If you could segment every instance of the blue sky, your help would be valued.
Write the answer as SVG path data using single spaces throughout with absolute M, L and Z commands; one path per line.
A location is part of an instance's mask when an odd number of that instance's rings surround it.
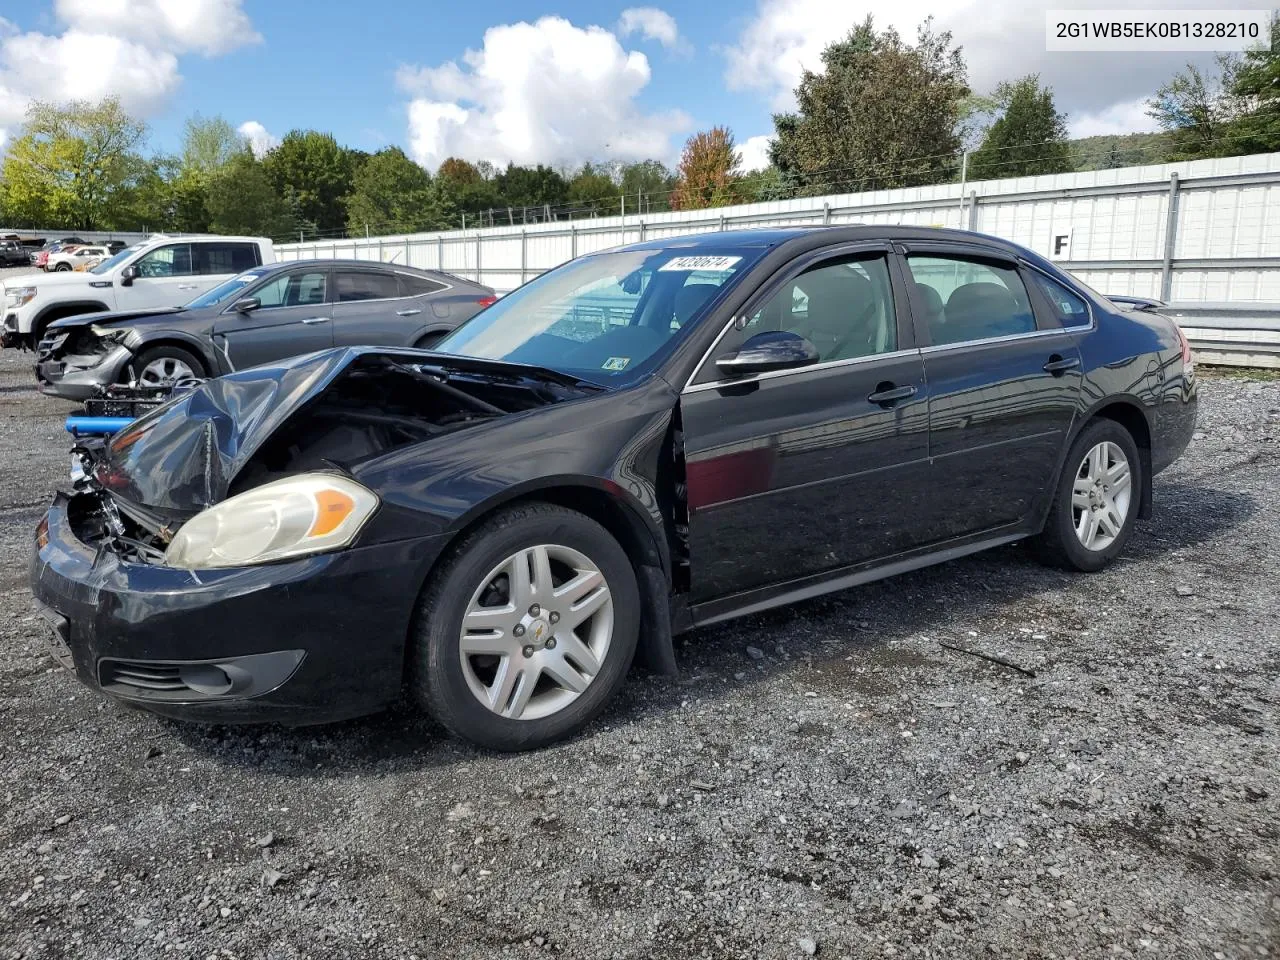
M 654 156 L 672 163 L 690 132 L 728 123 L 752 159 L 761 157 L 773 110 L 788 108 L 802 67 L 819 68 L 819 51 L 868 13 L 908 35 L 930 14 L 964 46 L 975 89 L 1036 70 L 1051 84 L 1078 135 L 1151 128 L 1141 100 L 1187 58 L 1179 55 L 1065 55 L 1044 52 L 1044 10 L 1053 0 L 706 0 L 690 3 L 637 0 L 608 4 L 571 0 L 528 0 L 446 5 L 387 0 L 362 6 L 329 0 L 30 0 L 0 13 L 0 130 L 11 136 L 29 99 L 95 98 L 112 92 L 151 124 L 153 148 L 173 151 L 180 142 L 183 120 L 193 113 L 220 114 L 237 126 L 253 121 L 265 142 L 297 127 L 332 131 L 340 141 L 367 150 L 398 143 L 429 168 L 455 152 L 474 160 L 569 163 Z

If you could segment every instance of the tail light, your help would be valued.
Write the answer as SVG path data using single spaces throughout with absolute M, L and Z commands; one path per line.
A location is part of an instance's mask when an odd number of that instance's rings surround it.
M 479 298 L 476 302 L 480 307 L 485 308 L 497 302 L 498 297 L 493 295 L 483 297 Z
M 1184 377 L 1190 377 L 1194 372 L 1194 360 L 1189 342 L 1183 330 L 1175 323 L 1175 329 L 1179 338 Z

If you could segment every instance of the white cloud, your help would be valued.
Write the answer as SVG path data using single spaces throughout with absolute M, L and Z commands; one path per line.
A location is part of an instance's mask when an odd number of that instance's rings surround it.
M 1158 123 L 1146 113 L 1148 108 L 1144 99 L 1139 99 L 1131 102 L 1116 104 L 1094 112 L 1077 114 L 1071 117 L 1069 127 L 1070 137 L 1086 137 L 1100 135 L 1119 135 L 1138 132 L 1151 132 L 1159 129 Z
M 1142 130 L 1151 129 L 1150 122 L 1129 109 L 1189 61 L 1206 64 L 1213 55 L 1177 53 L 1112 54 L 1106 53 L 1048 53 L 1045 48 L 1045 10 L 1071 6 L 1079 8 L 1142 8 L 1146 0 L 1077 0 L 1068 6 L 1057 0 L 953 0 L 941 5 L 929 0 L 757 0 L 756 10 L 732 45 L 724 48 L 726 85 L 732 90 L 755 92 L 776 112 L 795 109 L 794 91 L 805 69 L 821 71 L 821 52 L 828 44 L 841 39 L 870 13 L 878 29 L 894 26 L 907 42 L 914 42 L 917 27 L 932 13 L 936 30 L 951 30 L 955 44 L 962 45 L 972 89 L 988 93 L 998 82 L 1036 73 L 1054 90 L 1059 109 L 1067 112 L 1072 129 L 1094 122 L 1094 118 L 1111 110 L 1110 122 L 1120 123 L 1130 119 Z M 1202 0 L 1161 0 L 1164 8 L 1193 8 L 1206 6 Z
M 99 0 L 56 0 L 55 11 L 60 20 L 75 28 L 131 39 L 150 47 L 175 52 L 197 52 L 211 56 L 226 53 L 245 45 L 261 42 L 262 38 L 254 29 L 239 0 Z
M 411 155 L 432 171 L 449 155 L 498 163 L 575 165 L 586 160 L 672 159 L 671 137 L 690 128 L 690 119 L 680 111 L 653 113 L 644 111 L 635 100 L 651 79 L 648 60 L 641 52 L 624 50 L 614 34 L 595 25 L 580 29 L 561 17 L 544 17 L 536 21 L 494 26 L 485 31 L 482 50 L 467 50 L 461 59 L 432 67 L 402 67 L 396 76 L 399 86 L 414 97 L 407 107 Z
M 181 84 L 177 56 L 190 51 L 212 56 L 261 40 L 241 8 L 242 0 L 183 0 L 179 3 L 154 0 L 57 0 L 54 11 L 65 28 L 59 35 L 19 31 L 11 22 L 0 20 L 0 127 L 10 132 L 20 124 L 32 99 L 64 102 L 73 99 L 94 101 L 110 95 L 118 96 L 126 110 L 144 117 L 161 109 Z
M 758 135 L 749 138 L 737 147 L 737 151 L 744 173 L 764 169 L 770 165 L 770 160 L 768 152 L 770 144 L 775 140 L 774 135 Z
M 619 33 L 625 37 L 637 32 L 647 39 L 654 40 L 671 49 L 680 49 L 687 46 L 679 35 L 677 24 L 672 16 L 659 8 L 651 7 L 636 7 L 625 9 L 621 14 L 618 26 Z
M 237 132 L 246 140 L 255 156 L 260 158 L 280 144 L 280 138 L 272 134 L 259 122 L 255 120 L 250 120 L 243 123 L 237 128 Z

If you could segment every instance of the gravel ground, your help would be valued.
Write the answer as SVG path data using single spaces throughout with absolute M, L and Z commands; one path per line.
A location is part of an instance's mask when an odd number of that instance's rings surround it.
M 29 604 L 25 571 L 31 531 L 68 462 L 60 422 L 69 407 L 32 391 L 28 353 L 0 357 L 0 937 L 0 957 L 133 958 L 689 957 L 1072 956 L 1266 957 L 1280 955 L 1280 648 L 1275 541 L 1280 530 L 1280 383 L 1206 376 L 1201 433 L 1181 462 L 1156 480 L 1156 518 L 1142 524 L 1122 561 L 1098 576 L 1074 576 L 1041 568 L 1015 546 L 685 637 L 679 681 L 637 674 L 605 717 L 580 739 L 533 755 L 489 755 L 460 744 L 406 708 L 355 723 L 303 730 L 189 727 L 111 705 L 53 666 Z M 1028 674 L 942 648 L 944 642 L 1004 657 Z

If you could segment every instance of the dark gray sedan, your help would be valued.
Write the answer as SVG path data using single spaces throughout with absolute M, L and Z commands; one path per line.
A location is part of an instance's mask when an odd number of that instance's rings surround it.
M 79 315 L 51 323 L 38 347 L 36 373 L 42 393 L 79 401 L 96 395 L 102 387 L 124 382 L 159 387 L 185 379 L 209 377 L 333 347 L 369 345 L 427 347 L 497 299 L 490 288 L 444 273 L 373 262 L 349 260 L 311 260 L 263 266 L 231 278 L 182 307 Z

